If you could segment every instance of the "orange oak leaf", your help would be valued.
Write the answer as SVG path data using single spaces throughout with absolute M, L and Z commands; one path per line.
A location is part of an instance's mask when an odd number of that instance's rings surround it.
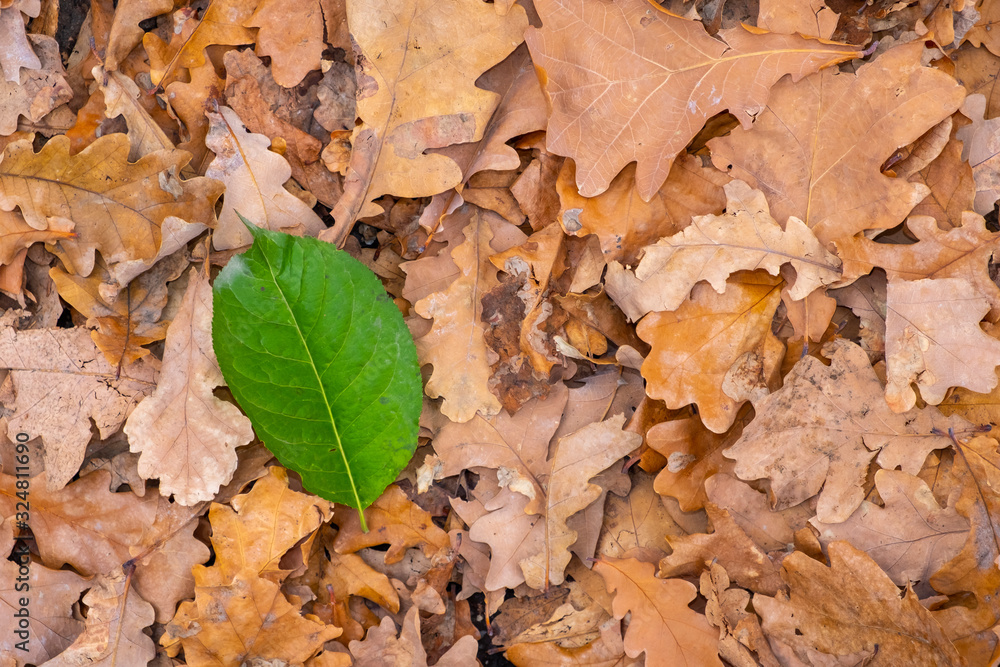
M 745 483 L 728 474 L 723 473 L 714 475 L 705 481 L 705 493 L 712 504 L 728 511 L 732 518 L 761 549 L 766 552 L 785 550 L 794 542 L 794 533 L 785 512 L 773 512 L 768 505 L 766 494 L 759 493 Z
M 633 553 L 643 553 L 646 560 L 657 561 L 666 555 L 664 536 L 669 535 L 680 535 L 686 532 L 671 517 L 660 497 L 653 489 L 653 476 L 640 470 L 630 473 L 632 484 L 627 495 L 609 494 L 604 504 L 601 531 L 595 552 L 601 557 L 624 558 Z
M 893 411 L 907 411 L 915 405 L 916 395 L 910 383 L 917 383 L 923 400 L 935 406 L 942 401 L 950 387 L 957 386 L 983 393 L 988 392 L 999 384 L 995 369 L 1000 363 L 1000 341 L 983 331 L 980 322 L 990 309 L 989 303 L 971 282 L 962 278 L 936 278 L 914 281 L 890 281 L 887 288 L 886 347 L 886 400 Z
M 898 147 L 907 145 L 959 108 L 965 92 L 948 74 L 920 65 L 922 42 L 914 42 L 892 49 L 859 68 L 856 75 L 825 71 L 798 83 L 783 80 L 773 87 L 766 109 L 757 116 L 751 133 L 748 127 L 709 142 L 714 165 L 764 191 L 774 217 L 779 221 L 794 216 L 802 220 L 824 244 L 869 229 L 886 229 L 896 225 L 930 192 L 925 185 L 890 178 L 880 172 L 881 166 Z
M 983 3 L 980 7 L 983 11 L 975 26 L 970 29 L 966 35 L 967 40 L 974 46 L 985 46 L 992 54 L 1000 55 L 1000 44 L 994 27 L 1000 19 L 1000 8 L 991 3 Z
M 154 608 L 131 587 L 133 577 L 120 569 L 114 573 L 99 576 L 83 599 L 88 611 L 84 630 L 65 651 L 46 663 L 47 667 L 75 667 L 82 664 L 108 667 L 148 664 L 155 656 L 155 646 L 152 639 L 142 631 L 153 624 L 155 617 Z
M 34 478 L 31 487 L 31 527 L 43 564 L 56 569 L 67 563 L 84 575 L 110 573 L 134 558 L 137 562 L 132 584 L 141 597 L 154 606 L 158 622 L 167 622 L 172 616 L 179 600 L 190 597 L 194 584 L 191 567 L 208 559 L 209 549 L 193 536 L 198 512 L 187 508 L 179 508 L 153 493 L 140 498 L 129 492 L 113 493 L 109 491 L 110 472 L 96 471 L 55 492 L 46 489 L 47 470 Z M 16 513 L 16 479 L 9 475 L 0 475 L 0 516 L 13 517 Z
M 94 268 L 94 250 L 99 250 L 109 266 L 125 260 L 148 259 L 156 255 L 161 243 L 161 226 L 167 217 L 175 216 L 185 220 L 213 221 L 215 201 L 223 190 L 221 185 L 208 178 L 180 180 L 174 175 L 191 156 L 183 151 L 159 151 L 145 156 L 133 163 L 128 163 L 129 141 L 125 134 L 115 133 L 100 137 L 75 156 L 69 154 L 70 140 L 62 136 L 52 137 L 37 154 L 33 152 L 31 141 L 19 141 L 7 146 L 0 164 L 0 208 L 11 210 L 18 205 L 28 225 L 36 229 L 46 229 L 51 218 L 73 220 L 76 239 L 60 241 L 63 262 L 71 272 L 87 277 Z
M 386 193 L 413 198 L 445 192 L 462 181 L 462 168 L 449 158 L 426 150 L 481 140 L 500 95 L 474 87 L 474 79 L 509 55 L 521 41 L 528 19 L 519 5 L 502 17 L 487 5 L 467 5 L 454 1 L 409 0 L 404 4 L 389 2 L 347 5 L 347 16 L 353 40 L 358 44 L 358 123 L 351 137 L 352 151 L 342 196 L 331 213 L 337 223 L 325 239 L 341 245 L 357 219 L 380 213 L 381 207 L 370 202 Z
M 330 586 L 333 597 L 336 601 L 347 600 L 349 596 L 361 596 L 395 613 L 399 611 L 400 603 L 398 594 L 387 575 L 372 568 L 358 554 L 342 554 L 332 551 L 323 571 L 323 584 Z
M 46 228 L 39 230 L 27 224 L 19 212 L 15 211 L 0 211 L 0 265 L 7 265 L 13 263 L 15 256 L 22 250 L 27 248 L 36 243 L 45 243 L 54 244 L 63 239 L 69 239 L 73 237 L 73 224 L 71 220 L 59 219 L 50 220 Z
M 110 71 L 117 70 L 120 62 L 141 42 L 145 31 L 138 25 L 151 18 L 168 13 L 174 8 L 173 0 L 132 0 L 125 2 L 121 2 L 116 8 L 110 29 L 107 45 L 104 56 L 106 68 Z
M 933 406 L 896 415 L 885 401 L 881 385 L 862 348 L 840 338 L 825 348 L 832 362 L 829 368 L 813 356 L 803 356 L 788 374 L 781 389 L 754 402 L 756 417 L 744 430 L 739 440 L 723 454 L 736 460 L 735 473 L 743 480 L 770 478 L 774 508 L 781 509 L 794 506 L 818 493 L 817 518 L 832 523 L 845 521 L 864 500 L 863 485 L 871 459 L 878 454 L 880 466 L 892 468 L 898 465 L 915 475 L 929 451 L 949 446 L 946 434 L 949 427 L 961 431 L 967 422 L 956 418 L 945 418 Z
M 33 122 L 37 122 L 58 106 L 72 99 L 72 90 L 65 78 L 58 44 L 55 39 L 42 35 L 31 35 L 30 39 L 40 57 L 40 62 L 28 44 L 26 52 L 36 59 L 34 65 L 22 73 L 23 82 L 18 80 L 17 74 L 11 79 L 0 81 L 0 97 L 5 101 L 0 108 L 0 135 L 9 136 L 17 130 L 19 115 Z M 15 8 L 0 10 L 0 39 L 5 45 L 0 61 L 6 70 L 11 62 L 4 56 L 10 56 L 15 49 L 10 41 L 2 41 L 10 36 L 10 21 L 21 22 L 20 12 Z M 24 27 L 21 23 L 22 39 Z
M 339 636 L 343 630 L 335 626 L 320 624 L 314 617 L 306 618 L 282 593 L 278 584 L 257 576 L 252 568 L 237 574 L 229 585 L 196 586 L 194 602 L 183 602 L 159 643 L 169 648 L 179 642 L 183 646 L 186 662 L 191 667 L 234 667 L 277 659 L 300 664 L 319 651 L 324 643 Z
M 719 31 L 719 40 L 708 35 L 701 23 L 658 12 L 641 0 L 610 4 L 591 0 L 541 0 L 535 4 L 544 27 L 528 29 L 525 38 L 537 67 L 543 72 L 553 108 L 548 124 L 546 141 L 549 151 L 575 159 L 578 190 L 585 198 L 599 195 L 628 163 L 637 161 L 636 176 L 638 195 L 645 201 L 651 200 L 667 178 L 674 159 L 710 117 L 728 108 L 747 128 L 767 101 L 768 89 L 787 73 L 797 79 L 830 65 L 861 55 L 848 46 L 737 28 Z
M 798 551 L 783 560 L 782 571 L 791 591 L 790 598 L 782 595 L 772 598 L 757 594 L 753 599 L 753 605 L 763 619 L 762 625 L 766 634 L 785 643 L 799 656 L 805 657 L 807 649 L 831 656 L 861 653 L 873 657 L 877 654 L 891 656 L 888 663 L 899 661 L 908 665 L 959 665 L 964 663 L 941 627 L 929 611 L 922 606 L 915 593 L 909 587 L 902 599 L 896 586 L 870 557 L 845 542 L 833 542 L 828 548 L 831 563 L 830 568 Z
M 213 498 L 221 486 L 229 482 L 237 465 L 236 447 L 248 444 L 254 436 L 250 421 L 232 404 L 215 397 L 212 390 L 225 382 L 212 345 L 212 289 L 206 272 L 193 268 L 188 273 L 189 282 L 181 304 L 167 332 L 163 358 L 164 366 L 153 395 L 141 402 L 129 417 L 123 429 L 128 438 L 132 453 L 141 453 L 138 463 L 138 473 L 145 479 L 158 478 L 160 495 L 171 496 L 182 505 L 190 505 Z
M 434 319 L 431 331 L 416 340 L 418 355 L 421 364 L 431 364 L 435 367 L 424 391 L 431 398 L 443 397 L 442 413 L 454 422 L 468 422 L 478 412 L 487 417 L 495 415 L 500 409 L 500 401 L 489 391 L 488 382 L 491 371 L 483 335 L 486 325 L 482 320 L 482 295 L 497 285 L 496 270 L 488 260 L 489 256 L 515 245 L 524 239 L 523 233 L 518 240 L 498 238 L 499 246 L 491 244 L 495 237 L 494 228 L 514 228 L 494 213 L 467 204 L 453 215 L 468 221 L 463 230 L 465 241 L 453 249 L 451 255 L 461 274 L 444 290 L 431 294 L 414 303 L 414 309 L 421 317 Z
M 868 554 L 896 584 L 905 586 L 910 581 L 925 581 L 960 551 L 969 532 L 969 522 L 957 513 L 954 507 L 941 508 L 926 483 L 919 478 L 899 470 L 879 470 L 875 475 L 875 484 L 884 507 L 865 501 L 846 522 L 830 524 L 813 519 L 811 523 L 820 531 L 819 539 L 824 546 L 834 541 L 844 540 Z
M 909 177 L 910 181 L 924 184 L 930 189 L 930 194 L 911 211 L 911 216 L 928 215 L 936 219 L 942 228 L 962 226 L 965 213 L 973 210 L 976 188 L 974 176 L 971 165 L 962 159 L 963 144 L 957 137 L 958 124 L 954 122 L 951 136 L 938 157 Z
M 21 431 L 33 438 L 41 437 L 45 447 L 44 458 L 48 484 L 52 490 L 64 487 L 80 468 L 87 445 L 91 438 L 92 419 L 104 439 L 118 430 L 140 397 L 151 393 L 155 385 L 156 371 L 143 360 L 120 369 L 108 363 L 85 328 L 18 331 L 9 326 L 0 329 L 0 368 L 9 369 L 16 398 L 5 406 L 15 411 L 8 419 L 8 436 L 13 439 Z
M 271 57 L 271 70 L 275 80 L 281 87 L 290 88 L 297 86 L 309 72 L 320 67 L 320 58 L 325 47 L 323 39 L 324 23 L 319 0 L 295 0 L 291 2 L 275 0 L 260 0 L 252 16 L 244 22 L 245 26 L 259 28 L 256 43 L 256 54 Z
M 614 617 L 621 619 L 631 611 L 631 619 L 624 640 L 626 655 L 636 658 L 645 651 L 647 667 L 665 667 L 675 665 L 722 666 L 717 654 L 718 631 L 709 624 L 706 618 L 690 609 L 687 605 L 696 597 L 697 591 L 693 584 L 680 580 L 663 580 L 654 576 L 654 565 L 631 558 L 625 559 L 602 559 L 594 562 L 594 570 L 604 578 L 608 591 L 615 594 L 613 604 Z
M 601 247 L 607 260 L 618 260 L 626 264 L 634 264 L 642 248 L 660 239 L 680 232 L 691 223 L 692 216 L 719 214 L 726 208 L 724 187 L 729 178 L 717 170 L 702 166 L 698 157 L 685 155 L 675 161 L 664 184 L 649 202 L 644 202 L 636 190 L 635 167 L 630 165 L 614 178 L 607 191 L 595 197 L 582 197 L 576 189 L 576 172 L 574 163 L 569 159 L 563 165 L 556 184 L 560 199 L 559 222 L 566 233 L 582 237 L 594 233 L 601 240 Z
M 715 433 L 724 433 L 732 426 L 742 405 L 754 395 L 777 387 L 776 378 L 784 353 L 784 347 L 771 331 L 771 321 L 780 300 L 782 282 L 759 272 L 730 278 L 724 293 L 719 294 L 708 285 L 695 285 L 690 298 L 673 312 L 654 312 L 644 317 L 637 327 L 638 335 L 652 347 L 641 367 L 648 396 L 664 401 L 668 408 L 679 408 L 694 403 L 705 426 Z
M 250 133 L 233 110 L 227 107 L 219 107 L 219 113 L 206 112 L 211 125 L 205 143 L 217 155 L 206 170 L 206 176 L 223 182 L 227 190 L 217 228 L 213 235 L 213 246 L 220 250 L 236 248 L 248 245 L 253 241 L 250 233 L 240 220 L 237 212 L 258 226 L 274 231 L 282 231 L 298 235 L 316 236 L 325 227 L 317 214 L 304 202 L 285 189 L 284 184 L 291 176 L 291 169 L 283 157 L 269 150 L 270 140 L 263 135 Z
M 606 287 L 608 293 L 631 320 L 636 321 L 648 312 L 677 310 L 697 282 L 705 280 L 720 294 L 725 290 L 728 276 L 740 270 L 763 269 L 776 276 L 785 263 L 795 269 L 796 277 L 790 293 L 793 299 L 800 300 L 824 285 L 835 282 L 840 276 L 840 261 L 825 249 L 811 231 L 797 218 L 789 218 L 783 229 L 770 214 L 764 194 L 740 181 L 733 181 L 725 185 L 727 199 L 726 212 L 721 215 L 695 216 L 684 230 L 645 248 L 641 260 L 633 273 L 616 261 L 609 263 Z

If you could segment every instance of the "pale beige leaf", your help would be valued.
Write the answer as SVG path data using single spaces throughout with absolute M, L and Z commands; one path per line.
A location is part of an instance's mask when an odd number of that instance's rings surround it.
M 175 147 L 162 129 L 139 102 L 140 96 L 144 94 L 130 78 L 117 71 L 107 71 L 99 65 L 92 69 L 93 76 L 104 96 L 106 118 L 112 119 L 120 115 L 124 117 L 128 127 L 130 150 L 128 159 L 133 162 L 145 155 L 160 150 L 169 150 Z
M 58 106 L 72 99 L 73 92 L 65 78 L 58 45 L 55 39 L 42 35 L 31 35 L 30 39 L 40 56 L 40 60 L 31 49 L 30 45 L 25 42 L 25 54 L 30 53 L 35 63 L 21 74 L 22 81 L 18 81 L 18 75 L 14 73 L 14 78 L 0 81 L 0 98 L 3 102 L 0 106 L 0 135 L 9 136 L 17 130 L 19 115 L 33 122 L 37 122 Z M 6 69 L 11 62 L 4 56 L 10 56 L 16 47 L 9 41 L 5 41 L 5 32 L 9 36 L 12 22 L 20 23 L 21 38 L 24 39 L 24 27 L 19 12 L 13 8 L 0 10 L 0 43 L 5 47 L 0 55 L 0 64 Z
M 0 59 L 0 66 L 3 70 L 5 81 L 16 84 L 20 82 L 21 69 L 41 69 L 41 65 L 27 38 L 24 16 L 37 17 L 40 12 L 40 0 L 15 0 L 9 3 L 4 3 L 4 9 L 0 10 L 0 41 L 4 46 Z M 51 40 L 54 45 L 56 40 Z M 2 132 L 6 135 L 10 132 Z

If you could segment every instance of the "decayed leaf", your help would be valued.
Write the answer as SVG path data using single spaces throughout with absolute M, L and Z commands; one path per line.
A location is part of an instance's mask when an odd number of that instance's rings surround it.
M 940 626 L 910 590 L 900 599 L 899 590 L 869 557 L 844 542 L 834 542 L 828 546 L 831 563 L 829 568 L 800 552 L 793 553 L 783 561 L 782 572 L 791 590 L 791 597 L 779 596 L 773 599 L 758 594 L 753 597 L 754 608 L 762 615 L 764 632 L 789 645 L 800 659 L 806 659 L 806 651 L 810 649 L 834 656 L 865 652 L 868 665 L 959 665 L 964 663 Z
M 717 652 L 718 631 L 710 625 L 705 617 L 687 607 L 698 593 L 693 585 L 683 580 L 663 580 L 655 577 L 653 565 L 630 558 L 626 559 L 601 559 L 594 563 L 594 570 L 604 578 L 609 592 L 615 593 L 613 608 L 615 617 L 621 619 L 631 611 L 631 619 L 624 641 L 626 654 L 635 658 L 645 651 L 647 667 L 657 667 L 684 664 L 722 667 Z
M 911 216 L 906 222 L 907 227 L 918 239 L 917 243 L 905 245 L 874 242 L 862 236 L 841 239 L 836 242 L 838 256 L 843 260 L 844 282 L 851 281 L 870 272 L 876 266 L 884 270 L 890 280 L 919 280 L 925 278 L 961 278 L 970 282 L 979 294 L 987 299 L 991 306 L 991 320 L 1000 319 L 1000 289 L 990 277 L 988 269 L 994 254 L 1000 252 L 1000 235 L 987 230 L 985 220 L 977 214 L 967 211 L 962 214 L 961 225 L 946 231 L 940 228 L 934 218 L 926 216 Z
M 85 665 L 107 666 L 148 664 L 155 655 L 155 645 L 150 637 L 143 633 L 143 629 L 153 624 L 155 616 L 152 606 L 140 597 L 131 587 L 131 577 L 120 570 L 112 574 L 98 577 L 93 588 L 83 597 L 83 602 L 88 608 L 85 631 L 63 652 L 54 659 L 46 663 L 46 667 L 75 667 Z
M 546 88 L 553 105 L 546 138 L 548 150 L 574 159 L 580 195 L 592 197 L 605 191 L 611 181 L 629 162 L 637 161 L 636 177 L 640 198 L 649 202 L 667 178 L 674 158 L 692 139 L 708 118 L 727 108 L 748 128 L 767 100 L 767 90 L 786 73 L 797 79 L 816 70 L 861 55 L 847 46 L 806 40 L 800 37 L 752 32 L 741 28 L 719 31 L 720 40 L 709 36 L 701 24 L 653 10 L 641 0 L 610 4 L 579 0 L 546 0 L 535 3 L 544 27 L 528 29 L 525 38 L 536 64 L 546 75 Z
M 574 163 L 569 160 L 564 163 L 556 183 L 561 205 L 558 220 L 566 233 L 582 237 L 592 233 L 598 235 L 606 259 L 633 265 L 641 248 L 681 231 L 691 222 L 692 216 L 720 214 L 726 206 L 723 188 L 729 178 L 715 169 L 703 167 L 696 156 L 682 156 L 675 161 L 664 184 L 649 202 L 644 202 L 636 190 L 635 167 L 630 165 L 614 178 L 606 191 L 595 197 L 582 197 L 576 189 L 576 172 Z
M 322 52 L 325 47 L 323 39 L 324 23 L 319 0 L 295 0 L 291 2 L 274 0 L 261 0 L 253 14 L 243 25 L 259 28 L 255 51 L 260 55 L 270 56 L 272 73 L 276 82 L 283 87 L 290 88 L 298 85 L 311 70 L 319 69 Z
M 960 129 L 956 135 L 963 143 L 962 159 L 970 164 L 972 169 L 976 186 L 974 206 L 976 212 L 985 215 L 992 211 L 996 200 L 1000 197 L 1000 179 L 997 175 L 998 155 L 1000 151 L 1000 119 L 984 119 L 986 100 L 982 93 L 968 96 L 963 104 L 962 113 L 973 121 L 972 125 Z
M 218 226 L 213 235 L 213 246 L 217 249 L 231 249 L 248 245 L 253 241 L 250 233 L 239 219 L 238 212 L 259 227 L 300 235 L 316 236 L 325 227 L 319 217 L 307 205 L 284 188 L 284 184 L 291 176 L 291 170 L 285 158 L 267 149 L 271 142 L 264 135 L 249 133 L 235 112 L 227 107 L 219 107 L 219 113 L 208 112 L 210 127 L 205 144 L 217 155 L 206 171 L 206 176 L 222 181 L 226 187 L 226 194 Z
M 31 53 L 35 63 L 23 73 L 24 82 L 20 82 L 16 73 L 0 83 L 0 98 L 4 101 L 0 107 L 0 135 L 9 136 L 16 131 L 19 117 L 23 116 L 36 123 L 58 106 L 72 99 L 73 92 L 64 77 L 64 72 L 59 53 L 59 46 L 53 38 L 41 35 L 31 35 L 30 39 L 41 58 L 36 57 L 30 46 L 25 42 L 25 54 Z M 12 62 L 7 58 L 17 49 L 9 40 L 11 22 L 16 21 L 20 26 L 22 40 L 24 27 L 21 21 L 20 14 L 16 9 L 11 8 L 0 11 L 0 41 L 5 45 L 0 61 L 6 73 Z
M 454 1 L 411 0 L 407 3 L 348 4 L 348 25 L 362 55 L 358 60 L 358 116 L 362 122 L 355 127 L 351 138 L 352 152 L 344 187 L 345 193 L 331 213 L 337 222 L 327 239 L 341 244 L 356 220 L 376 214 L 382 209 L 370 202 L 386 193 L 413 198 L 441 193 L 462 182 L 462 168 L 449 158 L 425 150 L 480 140 L 499 99 L 498 94 L 473 87 L 474 79 L 508 55 L 520 43 L 528 18 L 518 5 L 502 17 L 487 5 L 465 4 Z
M 780 300 L 782 281 L 758 273 L 731 278 L 724 293 L 719 294 L 708 285 L 695 285 L 690 298 L 674 312 L 655 312 L 643 317 L 636 331 L 652 347 L 641 368 L 648 396 L 664 401 L 668 408 L 680 408 L 695 402 L 702 421 L 713 432 L 724 433 L 732 426 L 742 405 L 754 395 L 776 386 L 775 379 L 785 348 L 771 331 L 771 321 Z
M 723 453 L 736 461 L 735 472 L 742 479 L 751 480 L 766 477 L 770 480 L 776 510 L 791 507 L 818 493 L 817 517 L 823 522 L 844 522 L 860 505 L 864 497 L 862 486 L 871 460 L 881 450 L 879 461 L 884 468 L 899 465 L 912 474 L 917 472 L 930 450 L 948 447 L 948 438 L 934 433 L 946 433 L 949 427 L 961 430 L 961 420 L 946 419 L 933 407 L 895 414 L 885 401 L 881 385 L 863 350 L 852 343 L 838 338 L 828 350 L 832 364 L 828 367 L 812 356 L 804 356 L 785 378 L 781 389 L 754 402 L 756 417 L 744 430 L 739 440 Z
M 176 502 L 186 506 L 212 499 L 222 485 L 229 482 L 237 464 L 236 448 L 253 440 L 253 431 L 249 421 L 236 406 L 215 397 L 212 390 L 224 382 L 211 341 L 212 291 L 206 272 L 193 268 L 189 271 L 189 283 L 179 310 L 168 331 L 163 355 L 164 367 L 153 395 L 142 402 L 130 415 L 124 427 L 132 452 L 141 454 L 138 463 L 138 473 L 146 479 L 159 478 L 159 492 L 165 496 L 173 495 Z
M 482 295 L 497 285 L 496 270 L 488 260 L 489 256 L 508 248 L 490 245 L 495 236 L 490 223 L 507 225 L 496 214 L 468 205 L 451 215 L 460 216 L 469 221 L 464 230 L 465 241 L 452 251 L 452 257 L 461 274 L 444 290 L 430 294 L 414 304 L 414 311 L 423 317 L 435 319 L 431 331 L 416 341 L 420 364 L 433 364 L 434 371 L 425 386 L 425 393 L 432 398 L 443 397 L 442 413 L 455 422 L 467 422 L 479 412 L 486 417 L 494 416 L 500 409 L 500 403 L 488 388 L 490 369 L 483 333 L 486 326 L 482 321 Z
M 934 405 L 941 403 L 950 387 L 957 386 L 984 393 L 996 387 L 998 382 L 995 367 L 1000 364 L 1000 341 L 984 332 L 979 323 L 989 310 L 989 303 L 969 281 L 961 278 L 941 278 L 912 281 L 890 281 L 887 290 L 886 347 L 887 376 L 886 401 L 894 411 L 901 412 L 913 408 L 917 397 L 910 384 L 916 382 L 924 401 Z
M 179 181 L 174 175 L 190 157 L 185 151 L 159 151 L 128 163 L 129 141 L 125 134 L 116 133 L 101 137 L 75 156 L 69 154 L 69 138 L 55 136 L 35 154 L 30 141 L 19 141 L 7 146 L 0 167 L 0 207 L 7 211 L 18 205 L 27 223 L 35 229 L 47 229 L 50 218 L 70 219 L 75 223 L 75 239 L 59 242 L 66 252 L 63 261 L 72 272 L 82 276 L 90 275 L 94 265 L 94 251 L 98 249 L 109 265 L 126 260 L 147 259 L 156 255 L 161 243 L 161 226 L 168 215 L 187 220 L 213 221 L 215 201 L 221 192 L 221 185 L 206 177 Z
M 709 141 L 714 165 L 766 192 L 772 215 L 779 221 L 798 216 L 824 243 L 868 229 L 893 228 L 929 193 L 925 185 L 890 178 L 879 171 L 882 164 L 898 147 L 907 145 L 958 109 L 965 92 L 948 74 L 920 66 L 921 41 L 894 48 L 859 68 L 856 76 L 828 70 L 798 83 L 786 80 L 774 86 L 766 109 L 756 117 L 752 132 L 738 128 L 731 135 Z
M 397 639 L 395 625 L 390 617 L 383 618 L 380 625 L 370 629 L 364 641 L 351 641 L 349 647 L 355 660 L 354 667 L 428 667 L 427 656 L 421 641 L 419 611 L 414 605 L 403 620 L 401 631 Z M 463 636 L 436 662 L 436 667 L 465 667 L 480 664 L 476 658 L 477 646 L 476 640 L 470 636 Z
M 16 399 L 6 407 L 16 410 L 8 422 L 8 436 L 13 439 L 19 431 L 28 433 L 32 439 L 40 436 L 45 446 L 45 466 L 50 489 L 62 488 L 78 471 L 83 460 L 85 448 L 91 437 L 92 419 L 104 439 L 118 430 L 139 398 L 152 392 L 156 375 L 152 367 L 142 361 L 119 369 L 109 363 L 96 347 L 87 330 L 82 328 L 18 331 L 9 326 L 0 329 L 0 368 L 10 369 Z
M 68 563 L 79 572 L 88 575 L 112 572 L 130 560 L 139 556 L 132 582 L 139 595 L 155 607 L 158 622 L 165 622 L 171 618 L 178 601 L 191 595 L 194 583 L 191 573 L 192 566 L 204 562 L 210 556 L 207 547 L 192 536 L 197 523 L 196 513 L 187 508 L 180 508 L 151 493 L 140 499 L 131 493 L 109 493 L 110 474 L 105 471 L 94 472 L 55 492 L 46 490 L 47 471 L 33 478 L 31 489 L 31 526 L 43 563 L 56 569 Z M 12 476 L 0 475 L 0 515 L 10 517 L 16 514 L 16 479 Z
M 879 470 L 875 475 L 875 485 L 884 504 L 884 508 L 866 501 L 843 523 L 829 524 L 813 519 L 812 524 L 820 531 L 819 540 L 825 545 L 837 540 L 845 540 L 869 555 L 897 585 L 906 585 L 910 581 L 927 581 L 930 576 L 959 552 L 969 531 L 969 522 L 958 514 L 953 507 L 941 508 L 926 483 L 919 478 L 897 470 Z
M 258 577 L 251 568 L 239 573 L 229 585 L 195 587 L 195 602 L 184 602 L 160 641 L 161 645 L 168 646 L 179 641 L 183 647 L 187 665 L 191 667 L 238 667 L 260 660 L 277 660 L 301 663 L 318 651 L 326 641 L 338 637 L 343 630 L 331 625 L 323 625 L 311 619 L 304 618 L 282 593 L 277 583 Z
M 608 293 L 631 320 L 636 321 L 648 312 L 677 310 L 697 282 L 705 280 L 719 293 L 724 292 L 728 275 L 741 270 L 764 269 L 776 276 L 782 265 L 789 264 L 797 271 L 791 294 L 793 299 L 802 299 L 816 289 L 836 281 L 840 277 L 839 260 L 822 246 L 810 230 L 798 219 L 789 217 L 783 229 L 769 213 L 764 194 L 740 181 L 733 181 L 724 186 L 727 197 L 726 214 L 695 217 L 683 231 L 645 248 L 634 274 L 617 262 L 610 262 L 606 284 Z
M 0 621 L 0 655 L 17 656 L 26 663 L 39 664 L 53 658 L 65 650 L 84 629 L 84 624 L 73 615 L 73 607 L 83 590 L 91 586 L 91 582 L 72 571 L 47 568 L 37 561 L 31 561 L 29 550 L 25 548 L 12 554 L 15 545 L 13 528 L 15 524 L 13 518 L 0 522 L 0 554 L 4 555 L 0 563 L 0 608 L 4 611 Z M 23 606 L 19 600 L 29 596 L 27 628 L 19 627 L 19 618 L 15 615 Z M 17 590 L 18 577 L 26 574 L 28 579 L 21 581 L 21 585 L 27 584 L 27 589 Z M 23 641 L 27 651 L 17 650 L 16 645 Z M 23 562 L 27 571 L 23 572 L 19 566 Z M 8 560 L 7 555 L 12 555 L 15 560 Z

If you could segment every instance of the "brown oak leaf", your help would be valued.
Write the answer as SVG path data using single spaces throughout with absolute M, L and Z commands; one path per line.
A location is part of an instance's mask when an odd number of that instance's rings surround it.
M 296 87 L 309 72 L 320 67 L 320 58 L 324 49 L 324 20 L 319 0 L 295 0 L 291 2 L 275 0 L 260 0 L 252 16 L 244 22 L 245 27 L 259 27 L 256 43 L 256 54 L 271 57 L 271 71 L 276 82 L 282 87 L 291 88 Z
M 354 659 L 354 667 L 428 667 L 427 656 L 421 640 L 420 619 L 417 607 L 412 607 L 404 619 L 400 633 L 397 638 L 395 625 L 390 617 L 383 618 L 381 624 L 370 629 L 364 641 L 351 641 L 349 647 Z M 478 646 L 476 640 L 469 634 L 460 639 L 435 663 L 435 667 L 467 667 L 480 664 L 476 658 Z

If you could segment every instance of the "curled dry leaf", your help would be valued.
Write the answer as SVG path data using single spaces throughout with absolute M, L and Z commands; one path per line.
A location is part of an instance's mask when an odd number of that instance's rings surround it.
M 576 163 L 576 180 L 581 196 L 599 196 L 628 162 L 637 161 L 636 178 L 640 198 L 649 202 L 667 178 L 673 161 L 710 117 L 728 108 L 748 128 L 767 100 L 769 88 L 787 73 L 796 80 L 819 69 L 861 55 L 847 46 L 737 28 L 719 31 L 719 39 L 709 36 L 701 24 L 651 9 L 643 0 L 608 4 L 583 0 L 541 0 L 535 4 L 544 27 L 528 29 L 525 38 L 537 67 L 543 72 L 553 108 L 548 122 L 546 143 L 549 151 L 572 158 Z
M 237 465 L 236 447 L 248 444 L 254 436 L 250 422 L 235 406 L 214 396 L 212 391 L 224 382 L 211 341 L 212 291 L 206 272 L 193 268 L 189 272 L 189 283 L 180 307 L 167 333 L 163 357 L 164 367 L 153 395 L 142 402 L 130 415 L 124 427 L 132 453 L 141 453 L 138 463 L 139 474 L 145 479 L 158 478 L 161 496 L 172 495 L 181 505 L 190 505 L 213 498 L 221 486 L 229 482 Z
M 859 68 L 856 75 L 837 73 L 833 68 L 798 83 L 786 80 L 774 85 L 766 109 L 756 117 L 752 132 L 747 128 L 709 142 L 714 165 L 766 192 L 773 217 L 781 221 L 793 216 L 803 220 L 823 244 L 868 229 L 886 229 L 897 225 L 930 191 L 925 185 L 890 178 L 880 172 L 881 166 L 897 148 L 908 144 L 958 109 L 965 92 L 948 74 L 920 65 L 922 42 L 915 42 L 892 49 Z

